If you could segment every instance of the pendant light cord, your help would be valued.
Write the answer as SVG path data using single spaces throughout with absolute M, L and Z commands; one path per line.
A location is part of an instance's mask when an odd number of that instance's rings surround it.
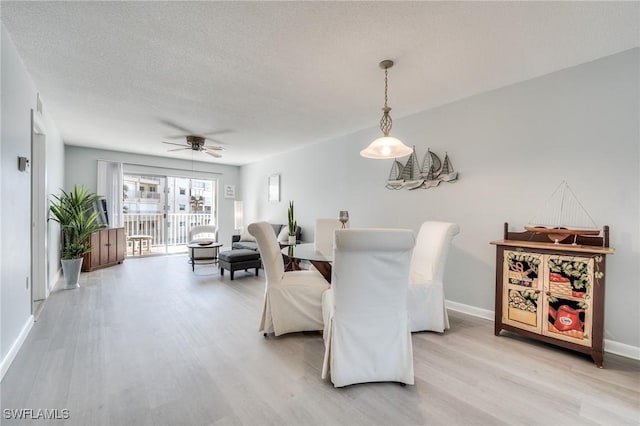
M 388 106 L 388 93 L 387 95 L 388 87 L 388 83 L 387 79 L 388 73 L 388 68 L 385 68 L 385 90 L 384 88 L 385 94 L 385 100 L 384 105 L 386 109 Z

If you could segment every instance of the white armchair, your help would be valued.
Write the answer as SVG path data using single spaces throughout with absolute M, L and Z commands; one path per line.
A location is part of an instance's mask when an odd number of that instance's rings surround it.
M 417 238 L 411 261 L 411 268 L 409 277 L 408 306 L 410 324 L 412 332 L 429 330 L 438 332 L 442 332 L 450 327 L 448 316 L 444 302 L 443 279 L 446 261 L 453 237 L 459 233 L 459 226 L 453 223 L 430 221 L 422 223 Z
M 334 231 L 342 228 L 342 224 L 338 219 L 328 218 L 316 219 L 315 226 L 315 238 L 314 244 L 316 250 L 325 253 L 333 253 Z
M 415 240 L 411 230 L 385 229 L 336 230 L 333 269 L 332 288 L 323 294 L 323 304 L 325 353 L 322 374 L 323 379 L 329 377 L 336 388 L 356 383 L 390 381 L 410 384 L 414 383 L 411 335 L 408 324 L 407 303 L 407 292 L 410 256 Z
M 217 242 L 218 231 L 216 226 L 210 225 L 197 225 L 199 226 L 194 226 L 189 230 L 188 237 L 189 243 L 208 242 Z M 216 258 L 218 249 L 211 248 L 201 249 L 193 251 L 194 260 Z
M 265 334 L 273 333 L 277 336 L 290 332 L 323 330 L 322 307 L 322 293 L 329 289 L 329 284 L 319 272 L 302 270 L 285 272 L 283 259 L 277 239 L 272 226 L 265 222 L 249 224 L 248 231 L 256 238 L 266 277 L 266 288 L 259 330 Z

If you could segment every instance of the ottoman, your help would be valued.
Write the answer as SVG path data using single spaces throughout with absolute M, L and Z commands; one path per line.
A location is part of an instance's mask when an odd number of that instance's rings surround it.
M 258 271 L 261 266 L 260 254 L 256 251 L 245 249 L 236 249 L 219 253 L 218 258 L 220 271 L 220 275 L 224 277 L 224 270 L 226 269 L 230 271 L 230 277 L 232 281 L 234 278 L 234 271 L 241 270 L 247 270 L 250 268 L 255 268 L 256 272 L 256 276 L 258 276 Z

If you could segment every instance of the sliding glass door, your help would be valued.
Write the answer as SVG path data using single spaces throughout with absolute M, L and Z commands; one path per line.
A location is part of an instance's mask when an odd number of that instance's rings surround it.
M 132 256 L 186 252 L 186 245 L 189 241 L 189 231 L 194 225 L 217 225 L 216 207 L 217 194 L 215 180 L 174 176 L 160 176 L 133 174 L 124 174 L 124 225 L 128 240 L 128 255 Z
M 192 227 L 200 225 L 216 225 L 215 205 L 216 207 L 215 186 L 213 180 L 169 176 L 167 179 L 168 183 L 167 200 L 167 242 L 170 252 L 181 251 L 186 251 L 186 245 L 189 241 L 189 232 Z

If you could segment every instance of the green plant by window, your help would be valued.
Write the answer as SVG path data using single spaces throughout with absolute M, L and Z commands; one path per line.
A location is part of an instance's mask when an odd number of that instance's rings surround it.
M 74 185 L 73 189 L 68 192 L 61 190 L 62 194 L 58 196 L 54 195 L 50 207 L 51 219 L 59 223 L 62 231 L 64 244 L 62 256 L 63 259 L 76 259 L 91 251 L 92 247 L 89 241 L 89 235 L 103 227 L 98 221 L 98 216 L 96 212 L 90 210 L 93 204 L 99 197 L 95 194 L 91 193 L 82 186 Z

